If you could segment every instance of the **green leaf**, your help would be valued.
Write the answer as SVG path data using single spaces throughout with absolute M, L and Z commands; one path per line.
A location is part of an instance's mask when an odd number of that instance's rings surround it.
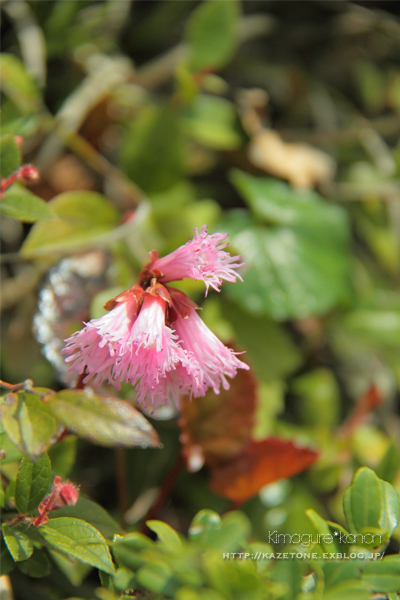
M 157 433 L 144 416 L 129 403 L 113 397 L 102 397 L 85 393 L 79 390 L 63 390 L 50 399 L 47 406 L 56 418 L 60 421 L 72 432 L 93 442 L 101 445 L 115 447 L 119 446 L 132 447 L 138 446 L 145 447 L 159 447 L 160 442 Z
M 313 525 L 316 531 L 320 536 L 320 543 L 324 553 L 337 552 L 339 549 L 335 542 L 335 537 L 333 536 L 328 523 L 317 513 L 312 509 L 307 509 L 306 513 Z
M 45 551 L 34 548 L 33 554 L 28 559 L 18 563 L 18 567 L 21 572 L 32 577 L 41 578 L 47 576 L 51 571 L 51 563 Z
M 154 520 L 150 520 L 145 523 L 149 528 L 156 533 L 160 542 L 171 550 L 178 550 L 182 548 L 182 542 L 179 536 L 175 530 L 166 523 L 160 521 Z
M 135 571 L 147 562 L 146 554 L 146 550 L 150 550 L 154 548 L 156 544 L 145 535 L 137 532 L 127 534 L 122 537 L 119 536 L 115 538 L 112 549 L 118 564 Z
M 194 102 L 187 111 L 183 118 L 183 122 L 187 133 L 197 142 L 209 148 L 220 150 L 232 150 L 240 146 L 242 141 L 241 136 L 237 128 L 237 115 L 233 104 L 222 98 L 210 95 L 203 94 L 198 96 Z
M 15 563 L 6 545 L 2 543 L 0 553 L 0 575 L 6 575 L 12 571 L 15 567 Z
M 329 560 L 325 561 L 322 567 L 324 575 L 325 585 L 325 589 L 326 589 L 346 580 L 355 580 L 360 578 L 360 570 L 365 564 L 365 560 L 359 559 L 355 559 L 353 560 L 336 560 L 338 561 Z
M 17 461 L 21 458 L 22 454 L 15 445 L 10 440 L 6 433 L 0 433 L 0 447 L 4 453 L 4 457 L 1 460 L 2 465 Z
M 54 220 L 55 216 L 48 203 L 17 183 L 15 183 L 5 192 L 4 197 L 0 199 L 0 212 L 21 221 L 29 223 L 44 220 Z
M 214 516 L 208 512 L 202 511 L 196 515 L 191 525 L 191 537 L 196 536 L 196 529 L 202 528 L 197 539 L 208 548 L 228 552 L 235 551 L 244 541 L 250 533 L 251 527 L 250 523 L 246 515 L 238 511 L 234 511 L 227 514 L 222 518 L 219 527 Z M 215 527 L 212 525 L 215 520 Z
M 2 529 L 4 540 L 11 555 L 16 562 L 28 559 L 33 554 L 33 545 L 30 539 L 21 531 L 16 527 L 12 528 L 7 523 L 3 523 Z
M 149 194 L 159 193 L 168 189 L 180 179 L 184 172 L 184 164 L 183 160 L 184 152 L 182 133 L 177 111 L 172 107 L 166 105 L 160 108 L 148 106 L 141 111 L 127 131 L 122 144 L 121 154 L 123 170 L 139 187 Z
M 190 540 L 206 547 L 212 539 L 216 531 L 220 530 L 221 526 L 221 517 L 215 512 L 208 509 L 204 509 L 197 513 L 190 524 L 189 533 Z
M 9 96 L 23 113 L 29 113 L 38 112 L 40 108 L 40 96 L 33 78 L 27 73 L 23 64 L 19 58 L 11 54 L 1 53 L 1 67 L 0 84 L 4 93 Z
M 163 594 L 172 597 L 179 586 L 178 582 L 174 581 L 172 570 L 168 565 L 162 562 L 157 562 L 155 561 L 140 568 L 136 575 L 137 581 L 143 586 L 153 592 Z
M 344 510 L 346 519 L 351 531 L 353 526 L 356 532 L 365 527 L 378 527 L 381 510 L 381 489 L 379 480 L 371 469 L 365 467 L 358 470 L 351 486 L 346 492 L 344 498 Z M 349 521 L 347 518 L 349 514 Z
M 111 574 L 115 572 L 107 544 L 100 532 L 91 525 L 82 520 L 68 517 L 60 517 L 52 519 L 46 524 L 40 527 L 40 532 L 44 539 L 55 549 L 63 552 L 76 558 L 81 561 L 97 568 Z
M 268 317 L 249 315 L 242 308 L 225 301 L 223 311 L 223 317 L 229 321 L 234 328 L 238 347 L 246 349 L 246 355 L 257 376 L 264 381 L 269 382 L 283 378 L 299 368 L 302 362 L 302 356 L 282 327 Z M 247 282 L 243 287 L 247 286 Z
M 303 421 L 314 426 L 325 427 L 332 427 L 338 424 L 340 408 L 340 394 L 338 384 L 331 370 L 322 367 L 308 372 L 295 379 L 293 383 L 293 390 L 300 398 L 298 413 L 301 417 Z
M 0 405 L 0 417 L 5 431 L 10 440 L 24 454 L 33 460 L 48 449 L 54 442 L 59 431 L 60 427 L 56 420 L 50 412 L 46 404 L 35 394 L 26 392 L 10 393 L 5 398 L 4 402 Z
M 400 501 L 399 496 L 394 488 L 388 483 L 379 479 L 373 471 L 366 467 L 362 467 L 356 473 L 351 486 L 346 491 L 343 498 L 343 506 L 344 512 L 350 531 L 355 533 L 372 528 L 380 528 L 387 531 L 390 535 L 398 525 L 400 513 Z
M 16 479 L 15 496 L 15 501 L 17 509 L 20 513 L 25 514 L 34 510 L 39 504 L 47 492 L 50 483 L 51 471 L 51 464 L 48 455 L 45 453 L 38 457 L 35 462 L 23 457 Z
M 78 440 L 75 435 L 68 435 L 51 447 L 48 451 L 52 466 L 53 472 L 59 474 L 63 479 L 67 478 L 75 463 L 77 451 L 77 444 Z
M 369 562 L 369 563 L 363 571 L 362 578 L 375 592 L 394 592 L 400 590 L 400 555 L 392 555 L 379 560 Z
M 57 196 L 46 205 L 58 219 L 54 221 L 44 221 L 35 224 L 24 243 L 20 253 L 25 257 L 30 258 L 56 252 L 60 252 L 86 246 L 102 235 L 114 228 L 119 223 L 119 214 L 115 207 L 103 196 L 97 193 L 89 191 L 76 191 L 72 192 L 66 192 Z
M 389 483 L 379 479 L 381 490 L 381 511 L 379 525 L 382 529 L 387 531 L 390 536 L 397 527 L 399 523 L 400 513 L 400 498 L 395 488 Z
M 107 511 L 98 504 L 86 498 L 79 496 L 78 503 L 74 506 L 68 506 L 58 509 L 56 513 L 53 513 L 56 518 L 61 517 L 70 517 L 84 520 L 100 531 L 104 538 L 111 540 L 113 539 L 114 535 L 121 535 L 122 531 L 117 522 L 109 515 Z
M 92 566 L 84 563 L 70 555 L 66 555 L 57 551 L 49 550 L 52 559 L 61 571 L 74 586 L 80 586 L 83 580 L 87 577 L 88 573 L 92 570 Z M 74 600 L 73 598 L 68 600 Z
M 229 294 L 241 303 L 246 310 L 256 315 L 268 314 L 279 320 L 290 318 L 303 318 L 310 315 L 323 313 L 334 307 L 348 291 L 349 256 L 348 251 L 348 228 L 347 215 L 341 207 L 328 204 L 313 193 L 302 194 L 291 189 L 287 184 L 264 178 L 256 178 L 235 170 L 232 177 L 233 182 L 255 213 L 254 217 L 241 210 L 232 210 L 220 224 L 221 229 L 228 232 L 233 250 L 239 252 L 246 265 L 241 271 L 246 285 L 227 284 L 226 288 Z
M 193 13 L 188 23 L 186 38 L 189 44 L 189 68 L 194 72 L 206 69 L 214 70 L 224 67 L 232 58 L 236 49 L 238 41 L 237 31 L 240 12 L 240 5 L 236 0 L 220 1 L 209 0 L 200 5 Z
M 9 133 L 1 137 L 0 142 L 0 178 L 7 178 L 18 169 L 21 163 L 21 154 L 13 133 Z
M 323 600 L 342 600 L 346 599 L 357 600 L 370 600 L 370 591 L 366 584 L 361 581 L 349 579 L 341 582 L 329 588 L 323 595 Z
M 391 439 L 388 445 L 388 447 L 384 455 L 375 470 L 377 476 L 381 479 L 389 483 L 393 482 L 400 468 L 400 454 L 394 439 Z

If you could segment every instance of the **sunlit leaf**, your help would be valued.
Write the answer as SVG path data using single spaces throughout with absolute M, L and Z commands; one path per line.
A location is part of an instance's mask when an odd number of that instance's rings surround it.
M 4 196 L 0 201 L 0 212 L 23 222 L 33 222 L 45 220 L 53 220 L 56 218 L 48 203 L 43 200 L 19 184 L 15 183 L 5 192 Z
M 102 397 L 88 394 L 79 390 L 64 390 L 54 396 L 47 405 L 52 414 L 72 432 L 95 443 L 106 446 L 124 446 L 159 447 L 159 440 L 156 432 L 144 416 L 130 404 L 126 402 L 113 397 Z
M 52 519 L 46 524 L 40 527 L 40 532 L 43 537 L 53 548 L 63 552 L 76 558 L 85 563 L 111 574 L 115 572 L 107 544 L 100 532 L 91 525 L 82 520 L 68 517 L 61 517 Z
M 2 424 L 7 435 L 13 444 L 23 453 L 32 459 L 34 459 L 47 450 L 47 448 L 53 444 L 61 428 L 61 427 L 49 410 L 46 404 L 35 394 L 26 392 L 10 393 L 5 398 L 4 402 L 0 405 L 0 416 Z
M 52 513 L 54 518 L 64 517 L 70 517 L 83 520 L 97 529 L 107 540 L 112 540 L 115 534 L 122 535 L 122 530 L 118 524 L 109 514 L 105 509 L 98 504 L 84 497 L 79 496 L 76 506 L 65 506 Z
M 21 249 L 21 254 L 25 257 L 34 257 L 77 248 L 88 245 L 101 235 L 111 230 L 118 224 L 119 218 L 118 211 L 105 197 L 97 193 L 88 191 L 76 191 L 60 194 L 45 205 L 58 217 L 56 221 L 47 221 L 36 223 L 30 232 Z
M 233 182 L 250 206 L 255 216 L 240 210 L 231 211 L 220 224 L 221 230 L 229 232 L 232 249 L 240 253 L 246 265 L 241 272 L 246 285 L 230 284 L 226 286 L 229 294 L 251 313 L 257 315 L 268 314 L 276 319 L 301 318 L 326 312 L 347 295 L 349 270 L 348 241 L 348 227 L 346 214 L 343 209 L 323 201 L 317 194 L 309 192 L 305 194 L 293 191 L 287 184 L 273 180 L 253 177 L 241 172 L 234 172 Z
M 30 539 L 21 531 L 16 527 L 12 528 L 8 523 L 3 523 L 2 528 L 3 537 L 9 551 L 15 561 L 21 561 L 25 560 L 31 556 L 33 552 L 33 545 Z

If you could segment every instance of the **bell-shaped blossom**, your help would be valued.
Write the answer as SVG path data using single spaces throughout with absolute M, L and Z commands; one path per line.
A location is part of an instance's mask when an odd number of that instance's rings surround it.
M 137 388 L 139 402 L 155 404 L 160 404 L 160 388 L 162 388 L 162 395 L 176 398 L 185 387 L 180 378 L 174 378 L 173 390 L 166 389 L 167 376 L 170 372 L 176 370 L 178 366 L 190 363 L 188 352 L 182 349 L 177 336 L 173 329 L 165 325 L 166 310 L 169 302 L 165 299 L 169 295 L 165 287 L 159 284 L 151 287 L 151 292 L 145 292 L 142 307 L 129 336 L 127 343 L 127 350 L 119 355 L 116 360 L 113 375 L 117 380 L 130 383 Z
M 207 390 L 211 387 L 218 395 L 221 385 L 225 389 L 229 389 L 229 383 L 226 377 L 235 378 L 238 368 L 249 369 L 248 365 L 238 359 L 234 351 L 223 344 L 201 319 L 195 310 L 191 308 L 186 318 L 178 317 L 173 325 L 184 350 L 190 354 L 199 366 L 199 376 L 192 378 L 192 392 L 194 397 L 204 396 Z
M 127 343 L 141 305 L 143 289 L 136 285 L 108 303 L 106 307 L 112 308 L 109 312 L 100 318 L 90 320 L 85 327 L 65 340 L 67 345 L 61 352 L 68 355 L 65 361 L 71 363 L 70 369 L 82 375 L 86 373 L 83 383 L 91 383 L 94 387 L 98 387 L 106 380 L 120 389 L 120 382 L 114 378 L 113 374 L 117 357 L 125 354 L 129 349 Z
M 184 245 L 162 258 L 158 258 L 157 253 L 152 253 L 151 262 L 147 267 L 149 271 L 161 273 L 157 280 L 164 283 L 187 278 L 204 281 L 207 295 L 210 286 L 218 292 L 223 280 L 235 282 L 237 278 L 241 279 L 240 275 L 235 270 L 244 264 L 240 262 L 240 256 L 232 256 L 224 250 L 229 244 L 225 241 L 229 234 L 216 233 L 209 236 L 205 224 L 199 232 L 196 228 L 193 238 Z
M 221 384 L 225 390 L 229 388 L 227 377 L 234 378 L 238 368 L 249 369 L 247 365 L 238 359 L 235 352 L 223 344 L 202 321 L 196 311 L 199 307 L 183 293 L 164 284 L 175 279 L 190 278 L 204 280 L 208 292 L 209 285 L 218 291 L 223 279 L 234 282 L 239 275 L 235 271 L 240 265 L 238 256 L 232 257 L 222 249 L 227 246 L 225 234 L 208 235 L 204 225 L 199 233 L 196 229 L 194 239 L 160 260 L 155 252 L 151 252 L 151 262 L 143 270 L 139 279 L 140 285 L 135 285 L 107 303 L 108 314 L 85 324 L 84 328 L 67 339 L 63 353 L 68 354 L 66 361 L 71 364 L 70 369 L 84 376 L 83 382 L 98 387 L 106 380 L 119 389 L 123 380 L 136 388 L 138 401 L 156 407 L 167 402 L 179 406 L 180 399 L 183 394 L 195 397 L 203 396 L 210 387 L 218 394 Z

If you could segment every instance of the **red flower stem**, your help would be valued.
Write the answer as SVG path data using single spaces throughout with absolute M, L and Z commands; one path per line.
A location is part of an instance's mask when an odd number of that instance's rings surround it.
M 77 381 L 74 389 L 79 390 L 83 390 L 85 385 L 83 382 L 84 378 L 86 377 L 88 373 L 87 374 L 86 366 L 84 372 L 80 375 Z
M 149 534 L 149 529 L 146 524 L 146 521 L 151 520 L 156 518 L 164 505 L 177 478 L 185 466 L 186 462 L 181 451 L 176 461 L 171 468 L 163 484 L 157 497 L 145 516 L 141 527 L 140 532 L 145 534 Z

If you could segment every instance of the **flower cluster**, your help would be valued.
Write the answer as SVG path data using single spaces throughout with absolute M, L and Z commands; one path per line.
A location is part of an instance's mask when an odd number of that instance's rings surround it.
M 121 382 L 131 383 L 137 390 L 139 402 L 156 407 L 167 402 L 179 406 L 180 395 L 203 396 L 210 387 L 218 394 L 221 385 L 226 389 L 230 388 L 226 377 L 234 378 L 238 368 L 248 369 L 247 365 L 238 359 L 234 351 L 223 344 L 204 323 L 196 312 L 200 308 L 182 292 L 166 284 L 174 280 L 189 278 L 204 281 L 207 293 L 210 286 L 218 292 L 223 280 L 235 282 L 238 275 L 235 270 L 241 266 L 239 256 L 232 257 L 225 251 L 227 234 L 207 235 L 207 229 L 204 225 L 187 243 L 163 258 L 159 258 L 156 251 L 150 253 L 150 262 L 141 272 L 138 285 L 133 286 L 105 304 L 109 312 L 105 316 L 89 321 L 83 329 L 66 340 L 67 344 L 62 352 L 68 355 L 66 361 L 71 363 L 70 369 L 86 377 L 82 380 L 96 387 L 107 381 L 119 389 Z

